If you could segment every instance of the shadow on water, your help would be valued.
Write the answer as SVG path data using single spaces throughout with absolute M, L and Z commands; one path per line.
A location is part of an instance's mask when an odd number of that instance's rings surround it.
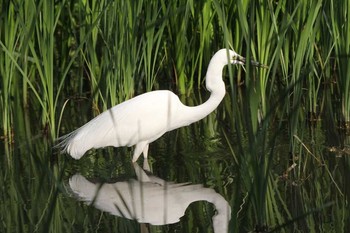
M 52 145 L 45 135 L 37 131 L 32 135 L 28 129 L 25 134 L 15 134 L 15 144 L 11 146 L 1 140 L 0 181 L 1 179 L 0 206 L 0 232 L 213 232 L 213 221 L 222 213 L 228 212 L 227 203 L 231 209 L 229 232 L 348 232 L 350 226 L 349 201 L 350 185 L 349 136 L 327 125 L 327 120 L 316 122 L 313 126 L 301 125 L 293 137 L 289 136 L 287 123 L 275 129 L 273 125 L 264 133 L 267 142 L 274 136 L 273 143 L 264 149 L 259 138 L 251 145 L 244 126 L 241 133 L 235 124 L 242 124 L 238 116 L 230 113 L 226 106 L 232 106 L 231 98 L 227 97 L 215 113 L 195 124 L 168 133 L 150 145 L 150 157 L 144 168 L 152 173 L 146 172 L 137 165 L 131 165 L 131 148 L 108 148 L 91 151 L 80 160 L 76 161 L 63 154 L 59 155 L 51 149 Z M 91 202 L 92 206 L 76 201 L 67 191 L 68 185 L 71 191 L 84 202 Z M 65 122 L 81 121 L 81 114 L 74 117 L 69 116 Z M 29 116 L 25 119 L 31 119 L 28 125 L 35 125 L 36 116 Z M 268 167 L 261 163 L 262 158 L 270 158 Z M 154 223 L 150 218 L 164 216 Z M 223 223 L 218 225 L 225 227 L 227 218 L 223 218 Z M 144 198 L 137 199 L 131 191 Z M 170 225 L 158 226 L 164 223 L 171 223 Z M 171 207 L 175 204 L 184 204 L 176 207 Z M 262 165 L 261 169 L 255 165 Z M 154 202 L 160 206 L 153 206 Z M 66 128 L 75 128 L 67 125 Z

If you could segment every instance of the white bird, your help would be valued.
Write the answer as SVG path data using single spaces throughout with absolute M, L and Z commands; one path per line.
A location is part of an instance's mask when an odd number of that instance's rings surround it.
M 222 79 L 222 72 L 224 67 L 228 64 L 237 64 L 244 65 L 246 59 L 232 50 L 222 49 L 215 53 L 210 62 L 208 68 L 206 75 L 206 87 L 211 93 L 209 99 L 201 105 L 195 106 L 185 106 L 173 92 L 166 90 L 151 91 L 140 95 L 119 104 L 107 110 L 76 130 L 60 138 L 57 147 L 61 148 L 62 152 L 66 152 L 76 159 L 80 159 L 89 149 L 111 146 L 117 147 L 126 146 L 136 146 L 134 150 L 132 161 L 136 162 L 142 152 L 144 157 L 147 159 L 149 144 L 157 139 L 167 132 L 180 127 L 189 125 L 194 122 L 199 121 L 216 109 L 219 104 L 225 96 L 225 85 Z M 253 61 L 250 64 L 257 66 L 265 66 Z

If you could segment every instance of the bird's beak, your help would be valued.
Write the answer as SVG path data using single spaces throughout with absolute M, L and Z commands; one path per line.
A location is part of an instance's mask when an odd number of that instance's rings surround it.
M 237 63 L 244 65 L 246 64 L 246 58 L 243 57 L 239 55 L 236 55 L 238 56 L 233 59 L 237 61 Z M 268 68 L 268 66 L 253 60 L 251 60 L 250 63 L 251 65 L 262 68 Z
M 266 65 L 253 60 L 251 60 L 251 64 L 254 66 L 262 68 L 264 68 L 268 69 L 269 67 Z

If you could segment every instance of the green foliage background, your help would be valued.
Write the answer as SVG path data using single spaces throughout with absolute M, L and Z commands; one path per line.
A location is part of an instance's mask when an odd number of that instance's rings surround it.
M 231 227 L 233 231 L 265 230 L 301 232 L 306 229 L 310 232 L 347 232 L 350 226 L 348 208 L 349 139 L 348 134 L 350 118 L 350 18 L 350 3 L 345 0 L 303 0 L 297 1 L 279 0 L 218 0 L 196 1 L 190 0 L 90 1 L 2 0 L 0 4 L 0 123 L 3 157 L 1 161 L 3 185 L 1 210 L 4 214 L 0 218 L 3 232 L 36 232 L 87 231 L 101 215 L 86 209 L 87 218 L 77 214 L 59 194 L 63 187 L 61 180 L 68 164 L 60 157 L 57 165 L 51 161 L 51 145 L 55 138 L 74 129 L 106 109 L 138 94 L 157 89 L 169 89 L 179 94 L 185 104 L 198 104 L 204 101 L 197 93 L 204 90 L 206 68 L 212 55 L 220 48 L 232 48 L 245 57 L 268 65 L 269 69 L 255 69 L 248 64 L 245 68 L 229 66 L 224 72 L 228 95 L 215 113 L 193 127 L 179 130 L 179 145 L 174 145 L 170 150 L 195 148 L 185 139 L 187 134 L 202 139 L 211 139 L 219 133 L 221 141 L 227 148 L 229 159 L 222 163 L 217 159 L 209 159 L 203 179 L 195 180 L 202 174 L 199 168 L 188 168 L 192 182 L 205 180 L 229 200 L 233 210 Z M 104 224 L 127 229 L 136 225 L 106 218 Z M 202 150 L 211 151 L 215 146 L 218 157 L 217 144 L 212 142 Z M 231 182 L 228 177 L 238 177 L 231 188 L 223 185 Z M 32 206 L 31 200 L 40 198 L 46 202 Z M 280 152 L 280 136 L 288 142 Z M 179 179 L 173 170 L 168 178 Z M 159 160 L 159 168 L 167 165 L 166 161 Z M 88 161 L 94 164 L 101 162 L 90 157 Z M 197 220 L 189 219 L 188 229 Z M 78 114 L 80 119 L 65 120 Z M 282 174 L 287 181 L 283 183 L 278 175 Z M 24 174 L 22 180 L 18 176 L 19 171 Z M 46 180 L 41 174 L 50 174 Z M 278 162 L 284 167 L 276 169 Z M 157 146 L 162 148 L 163 140 Z

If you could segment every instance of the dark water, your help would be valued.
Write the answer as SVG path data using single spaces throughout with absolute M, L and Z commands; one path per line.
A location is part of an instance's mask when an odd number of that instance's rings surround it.
M 2 155 L 1 164 L 1 197 L 0 232 L 215 232 L 213 227 L 216 223 L 216 232 L 225 232 L 228 226 L 230 232 L 272 231 L 283 232 L 348 232 L 350 221 L 348 201 L 350 165 L 349 158 L 349 136 L 335 128 L 330 130 L 324 121 L 317 122 L 312 126 L 306 124 L 299 127 L 294 135 L 290 135 L 287 122 L 282 127 L 272 126 L 252 141 L 244 126 L 238 131 L 237 122 L 233 123 L 227 120 L 231 117 L 221 104 L 217 112 L 197 123 L 168 133 L 150 145 L 149 160 L 145 161 L 141 158 L 136 166 L 131 163 L 132 148 L 108 148 L 89 151 L 82 159 L 77 161 L 52 149 L 52 143 L 45 131 L 22 129 L 23 134 L 15 135 L 15 143 L 10 145 L 1 140 Z M 68 113 L 63 120 L 62 131 L 69 131 L 88 121 L 89 117 L 81 114 Z M 35 124 L 35 117 L 29 115 L 27 124 Z

